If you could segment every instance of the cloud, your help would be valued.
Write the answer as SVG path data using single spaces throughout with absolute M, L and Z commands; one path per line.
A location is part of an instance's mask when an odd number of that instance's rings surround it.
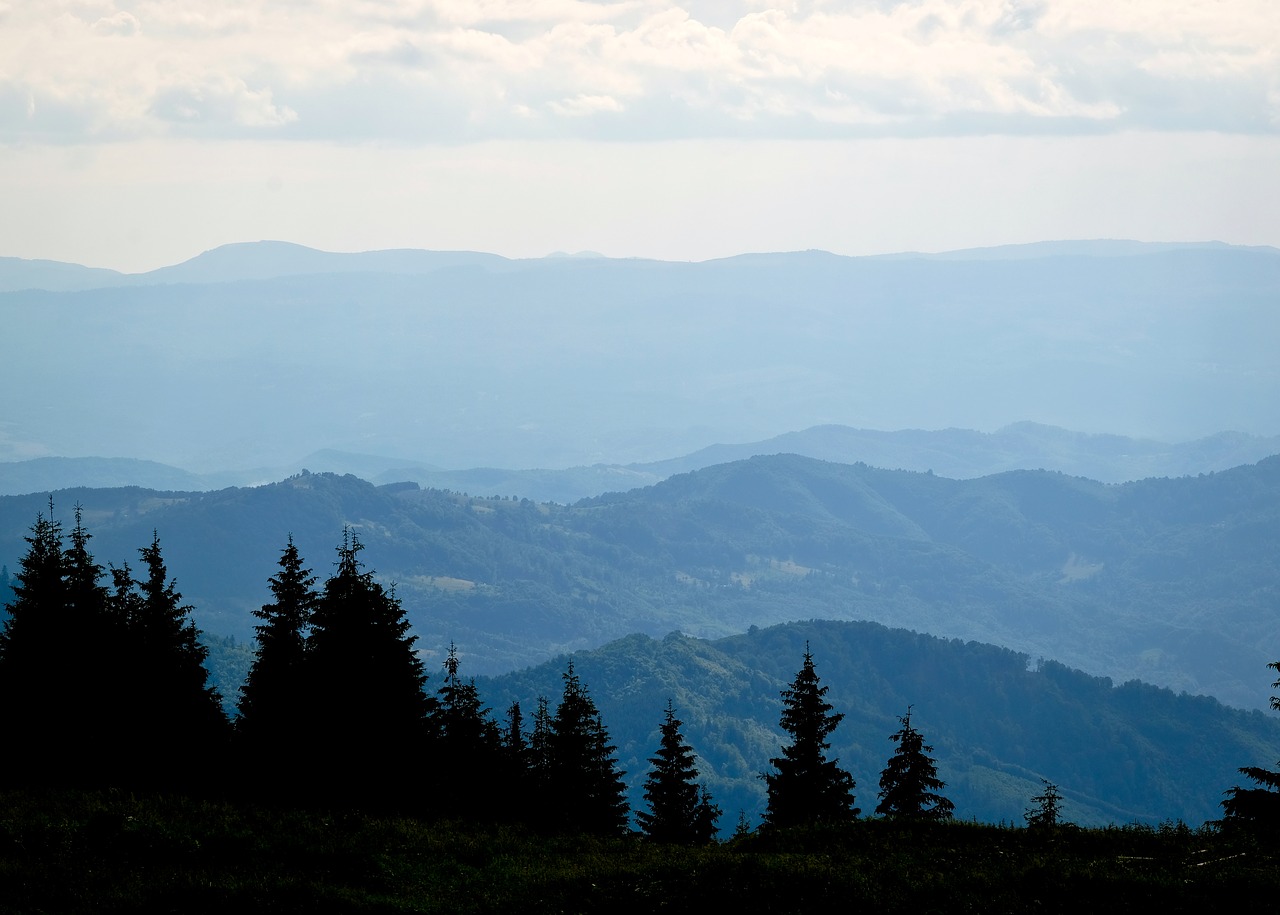
M 220 132 L 227 128 L 277 126 L 289 123 L 297 119 L 296 111 L 273 104 L 271 90 L 250 88 L 242 79 L 224 76 L 207 76 L 197 83 L 167 85 L 156 95 L 148 109 L 149 114 L 163 121 L 186 125 L 214 126 Z
M 60 138 L 68 142 L 191 133 L 405 142 L 612 135 L 647 139 L 726 136 L 787 137 L 1062 133 L 1151 128 L 1272 133 L 1280 129 L 1280 20 L 1269 0 L 899 0 L 355 0 L 54 0 L 41 4 L 3 5 L 0 57 L 0 139 Z M 35 99 L 34 116 L 12 99 Z

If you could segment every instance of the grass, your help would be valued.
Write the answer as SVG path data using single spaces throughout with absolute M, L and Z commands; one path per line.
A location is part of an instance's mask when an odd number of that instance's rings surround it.
M 1177 826 L 1065 830 L 1044 836 L 1024 829 L 959 822 L 920 827 L 866 819 L 845 830 L 754 836 L 702 849 L 673 848 L 625 838 L 543 837 L 520 828 L 265 808 L 226 802 L 106 793 L 0 792 L 0 914 L 57 913 L 415 913 L 704 912 L 725 908 L 741 912 L 805 912 L 857 908 L 876 912 L 1127 911 L 1157 904 L 1163 912 L 1215 910 L 1226 901 L 1243 910 L 1269 908 L 1280 890 L 1276 851 L 1248 838 Z

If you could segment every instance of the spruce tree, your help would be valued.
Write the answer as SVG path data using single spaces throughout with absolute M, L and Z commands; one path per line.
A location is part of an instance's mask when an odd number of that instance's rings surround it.
M 13 782 L 34 785 L 71 785 L 89 787 L 112 784 L 112 763 L 118 757 L 115 709 L 102 701 L 102 691 L 124 664 L 121 641 L 108 611 L 108 594 L 101 582 L 103 570 L 90 553 L 81 507 L 77 505 L 69 546 L 64 546 L 61 524 L 54 518 L 51 500 L 49 517 L 37 516 L 8 606 L 10 615 L 0 633 L 0 703 L 5 709 L 5 728 L 11 749 L 0 762 Z
M 473 819 L 506 819 L 510 808 L 511 785 L 502 775 L 501 732 L 480 699 L 474 680 L 462 680 L 456 647 L 451 644 L 444 664 L 445 678 L 439 690 L 435 717 L 441 748 L 437 777 L 451 788 L 440 796 L 437 812 L 449 816 L 464 814 Z
M 855 782 L 852 776 L 838 765 L 838 759 L 828 759 L 829 737 L 843 717 L 824 698 L 828 688 L 820 684 L 807 643 L 802 666 L 790 688 L 781 692 L 784 704 L 779 726 L 792 737 L 792 742 L 782 748 L 782 756 L 770 760 L 775 770 L 761 775 L 766 782 L 768 801 L 764 822 L 771 828 L 786 828 L 811 825 L 838 825 L 851 821 L 860 811 L 853 806 Z
M 307 683 L 312 692 L 309 749 L 314 763 L 311 773 L 317 797 L 378 807 L 402 808 L 416 806 L 422 799 L 409 789 L 410 774 L 426 761 L 433 703 L 425 692 L 426 678 L 400 601 L 375 581 L 358 557 L 363 547 L 355 533 L 346 530 L 339 548 L 335 572 L 326 582 L 314 612 L 308 644 Z
M 1042 793 L 1031 798 L 1033 806 L 1026 811 L 1023 815 L 1029 829 L 1048 831 L 1054 830 L 1060 824 L 1062 796 L 1057 785 L 1042 778 Z
M 151 545 L 139 549 L 146 576 L 132 581 L 128 568 L 112 571 L 116 589 L 112 599 L 115 624 L 122 627 L 123 655 L 119 660 L 123 667 L 120 731 L 120 773 L 125 782 L 141 787 L 193 790 L 206 788 L 205 780 L 223 768 L 230 728 L 219 694 L 208 682 L 208 673 L 204 665 L 208 651 L 199 641 L 199 632 L 190 616 L 193 608 L 184 604 L 174 581 L 169 578 L 158 536 L 154 531 Z
M 946 784 L 937 777 L 936 763 L 928 754 L 934 749 L 923 742 L 921 733 L 911 725 L 911 706 L 905 716 L 899 717 L 900 729 L 889 737 L 898 745 L 879 778 L 881 803 L 876 808 L 876 814 L 894 818 L 917 820 L 938 820 L 950 818 L 955 810 L 952 802 L 938 793 Z
M 676 716 L 670 700 L 660 730 L 660 744 L 655 756 L 649 758 L 651 767 L 643 791 L 650 809 L 637 812 L 637 819 L 646 836 L 658 841 L 684 844 L 705 843 L 713 838 L 720 811 L 697 782 L 698 770 L 695 764 L 695 754 L 685 741 L 681 731 L 682 722 Z
M 315 588 L 317 579 L 305 565 L 290 535 L 278 563 L 280 571 L 268 580 L 273 600 L 253 613 L 262 622 L 256 626 L 256 648 L 254 660 L 240 694 L 236 732 L 241 756 L 252 768 L 245 773 L 259 793 L 277 796 L 292 793 L 298 786 L 298 771 L 308 764 L 305 754 L 309 708 L 313 697 L 307 687 L 307 636 L 319 595 Z
M 526 781 L 528 786 L 523 803 L 524 817 L 530 826 L 545 831 L 553 829 L 556 822 L 555 805 L 552 799 L 552 755 L 551 742 L 552 720 L 548 699 L 544 696 L 538 696 L 527 752 L 528 763 Z
M 71 777 L 69 728 L 80 717 L 71 711 L 77 703 L 89 703 L 98 698 L 92 692 L 74 696 L 78 685 L 70 665 L 66 661 L 66 652 L 76 641 L 74 633 L 65 626 L 67 564 L 64 553 L 61 524 L 53 518 L 52 500 L 48 518 L 39 513 L 26 540 L 28 548 L 14 577 L 13 597 L 6 607 L 9 615 L 0 631 L 0 706 L 3 710 L 5 752 L 0 755 L 0 764 L 12 784 L 61 784 Z
M 1222 825 L 1232 828 L 1244 827 L 1258 832 L 1273 840 L 1280 837 L 1280 770 L 1272 770 L 1261 767 L 1247 766 L 1237 770 L 1257 786 L 1251 788 L 1235 786 L 1225 791 L 1226 797 L 1220 804 L 1225 809 Z M 1280 694 L 1269 697 L 1271 708 L 1280 712 Z M 1274 661 L 1266 665 L 1280 674 L 1280 661 Z M 1275 689 L 1280 690 L 1280 678 L 1271 685 Z
M 570 662 L 565 673 L 563 696 L 551 721 L 548 742 L 550 768 L 549 777 L 549 796 L 555 810 L 554 825 L 568 832 L 615 836 L 626 829 L 629 810 L 621 771 L 617 769 L 614 753 L 616 748 L 609 743 L 608 733 L 594 702 Z
M 514 701 L 508 708 L 506 714 L 506 725 L 502 730 L 500 741 L 500 768 L 498 780 L 507 787 L 503 792 L 507 803 L 507 814 L 503 819 L 533 824 L 534 799 L 536 790 L 533 774 L 533 756 L 529 740 L 525 737 L 523 712 L 518 701 Z

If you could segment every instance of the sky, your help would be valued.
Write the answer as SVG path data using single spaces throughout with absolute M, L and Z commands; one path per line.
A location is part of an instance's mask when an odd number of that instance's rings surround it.
M 338 251 L 396 248 L 471 249 L 521 257 L 588 250 L 613 256 L 697 260 L 746 252 L 819 248 L 845 254 L 926 251 L 1063 238 L 1126 238 L 1280 245 L 1280 9 L 1264 0 L 515 0 L 0 0 L 0 256 L 56 259 L 135 272 L 174 263 L 221 244 L 272 238 Z

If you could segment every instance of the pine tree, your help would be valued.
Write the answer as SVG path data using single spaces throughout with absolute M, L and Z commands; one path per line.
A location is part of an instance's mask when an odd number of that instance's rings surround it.
M 938 778 L 935 762 L 928 754 L 934 751 L 932 747 L 923 743 L 922 735 L 911 725 L 911 706 L 905 716 L 899 718 L 900 729 L 889 737 L 897 744 L 897 750 L 889 760 L 880 777 L 880 803 L 875 810 L 877 814 L 896 818 L 920 820 L 938 820 L 951 818 L 954 808 L 953 803 L 937 792 L 946 785 Z
M 72 775 L 66 761 L 71 754 L 66 717 L 76 701 L 74 681 L 69 681 L 70 667 L 65 661 L 65 653 L 72 642 L 65 624 L 67 562 L 64 555 L 61 525 L 53 517 L 52 500 L 48 519 L 40 513 L 26 538 L 28 548 L 14 577 L 13 596 L 7 607 L 9 615 L 0 631 L 0 707 L 3 711 L 5 753 L 0 754 L 0 761 L 9 781 L 21 784 L 61 784 Z M 84 693 L 78 700 L 85 703 L 97 697 Z
M 608 732 L 594 703 L 570 662 L 564 677 L 564 692 L 547 734 L 550 766 L 549 798 L 556 812 L 555 825 L 568 832 L 607 835 L 619 834 L 626 829 L 629 810 L 622 777 L 625 773 L 618 771 L 614 757 L 616 748 L 609 744 Z
M 552 755 L 551 742 L 552 720 L 548 699 L 543 696 L 538 696 L 527 751 L 527 769 L 524 777 L 527 786 L 521 805 L 525 821 L 532 827 L 546 831 L 553 828 L 557 818 L 556 805 L 552 798 Z
M 219 694 L 208 682 L 208 673 L 204 665 L 208 651 L 199 641 L 199 632 L 190 616 L 193 607 L 183 604 L 175 582 L 169 579 L 158 536 L 154 531 L 152 544 L 139 550 L 146 573 L 145 579 L 132 580 L 128 568 L 112 571 L 116 589 L 111 599 L 116 625 L 122 627 L 123 657 L 116 660 L 123 666 L 119 761 L 121 777 L 133 786 L 190 790 L 204 788 L 204 779 L 223 768 L 230 728 Z
M 676 717 L 670 700 L 660 730 L 660 745 L 655 756 L 648 758 L 652 767 L 645 782 L 644 795 L 650 809 L 637 812 L 637 820 L 647 836 L 658 841 L 685 844 L 707 842 L 715 835 L 715 824 L 720 812 L 697 782 L 698 770 L 695 765 L 693 751 L 685 741 L 681 732 L 682 721 Z
M 421 767 L 427 753 L 434 702 L 425 693 L 426 678 L 401 603 L 364 569 L 358 555 L 364 547 L 353 532 L 346 530 L 339 548 L 335 572 L 326 582 L 314 612 L 308 644 L 308 686 L 312 693 L 311 712 L 307 720 L 313 731 L 309 749 L 312 754 L 314 787 L 320 797 L 378 807 L 414 807 L 421 799 L 408 790 L 408 773 Z
M 1031 798 L 1033 806 L 1026 811 L 1024 815 L 1028 828 L 1038 830 L 1053 830 L 1059 825 L 1061 814 L 1061 803 L 1062 797 L 1057 785 L 1042 778 L 1042 793 Z
M 790 688 L 782 691 L 784 706 L 780 721 L 781 728 L 792 737 L 792 743 L 782 748 L 782 756 L 770 760 L 775 770 L 760 776 L 766 781 L 768 800 L 765 822 L 770 828 L 786 828 L 799 826 L 845 824 L 861 812 L 853 806 L 855 782 L 852 776 L 838 765 L 838 759 L 828 759 L 829 737 L 843 717 L 824 698 L 828 688 L 820 684 L 807 643 L 802 666 Z
M 441 763 L 438 773 L 441 783 L 451 786 L 437 805 L 438 812 L 450 816 L 465 814 L 472 819 L 508 818 L 512 791 L 510 782 L 502 777 L 501 732 L 480 699 L 474 680 L 463 680 L 460 675 L 460 664 L 455 646 L 451 644 L 444 664 L 445 678 L 439 691 L 435 717 L 441 743 Z
M 291 793 L 298 787 L 298 771 L 308 763 L 304 754 L 312 696 L 307 686 L 307 635 L 319 596 L 315 588 L 317 579 L 305 565 L 290 535 L 278 563 L 281 570 L 268 581 L 274 600 L 253 613 L 262 622 L 255 627 L 257 644 L 254 661 L 240 692 L 236 730 L 241 755 L 253 768 L 247 774 L 259 792 L 272 796 Z
M 507 799 L 507 815 L 504 819 L 534 825 L 535 819 L 532 815 L 535 809 L 536 787 L 533 771 L 533 755 L 529 740 L 525 737 L 523 713 L 519 702 L 515 701 L 508 708 L 506 714 L 506 725 L 501 734 L 500 745 L 500 764 L 499 781 L 509 788 L 503 792 Z
M 508 708 L 506 715 L 507 725 L 503 731 L 501 740 L 503 751 L 511 762 L 512 767 L 518 770 L 523 770 L 529 768 L 529 746 L 524 734 L 522 710 L 518 701 L 514 701 Z
M 37 516 L 8 607 L 11 614 L 0 633 L 0 702 L 5 708 L 5 728 L 11 749 L 0 763 L 14 782 L 35 785 L 70 785 L 93 787 L 112 784 L 112 762 L 118 755 L 114 708 L 102 701 L 102 689 L 115 679 L 115 670 L 121 663 L 121 643 L 108 611 L 108 593 L 101 583 L 103 572 L 88 550 L 90 535 L 84 527 L 81 507 L 77 505 L 69 547 L 64 548 L 61 524 L 54 519 L 51 500 L 48 518 Z
M 1259 787 L 1250 788 L 1235 786 L 1225 791 L 1226 797 L 1221 803 L 1224 811 L 1223 825 L 1231 828 L 1244 827 L 1263 833 L 1272 838 L 1280 837 L 1280 770 L 1271 770 L 1260 767 L 1241 767 L 1238 771 Z M 1273 695 L 1270 699 L 1271 708 L 1280 712 L 1280 695 Z M 1280 661 L 1268 663 L 1268 667 L 1280 673 Z M 1271 685 L 1275 689 L 1280 690 L 1280 678 Z

